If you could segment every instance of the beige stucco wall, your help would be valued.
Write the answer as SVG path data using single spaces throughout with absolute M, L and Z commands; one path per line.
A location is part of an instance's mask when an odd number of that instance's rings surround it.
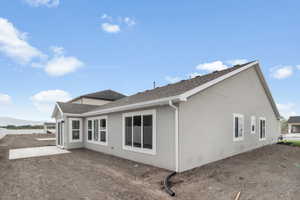
M 69 102 L 72 103 L 82 104 L 82 99 L 84 98 L 79 98 L 79 99 L 71 101 Z
M 112 101 L 101 100 L 99 99 L 95 99 L 83 97 L 84 98 L 80 98 L 74 101 L 69 102 L 72 103 L 83 104 L 94 105 L 103 105 Z
M 253 67 L 237 75 L 223 81 L 189 98 L 187 102 L 180 103 L 179 108 L 179 165 L 180 171 L 184 171 L 196 167 L 246 151 L 276 142 L 279 135 L 279 122 L 276 118 L 259 78 Z M 233 113 L 244 114 L 244 140 L 236 142 L 233 141 Z M 258 121 L 259 117 L 266 117 L 266 141 L 259 141 L 258 125 Z M 250 130 L 251 116 L 256 116 L 256 133 L 251 135 Z
M 185 102 L 179 103 L 179 170 L 184 171 L 196 167 L 259 147 L 269 144 L 275 143 L 280 133 L 279 125 L 279 120 L 277 120 L 269 101 L 254 68 L 249 69 L 219 83 L 191 97 Z M 108 139 L 108 145 L 104 146 L 99 144 L 88 143 L 86 140 L 87 134 L 86 126 L 87 120 L 83 117 L 83 142 L 69 143 L 69 120 L 65 117 L 65 147 L 69 149 L 83 147 L 101 152 L 171 170 L 175 170 L 175 133 L 174 110 L 168 106 L 158 106 L 160 107 L 150 108 L 156 110 L 157 135 L 156 139 L 157 149 L 156 155 L 145 154 L 122 149 L 122 113 L 113 113 L 107 115 Z M 233 113 L 244 114 L 244 140 L 236 142 L 233 142 Z M 260 141 L 258 130 L 259 117 L 266 117 L 266 141 Z M 256 116 L 256 131 L 254 135 L 250 133 L 251 116 Z
M 174 131 L 175 127 L 174 122 L 174 111 L 171 107 L 167 106 L 160 106 L 158 107 L 146 108 L 140 111 L 147 110 L 156 110 L 156 153 L 155 155 L 137 152 L 132 151 L 123 149 L 123 140 L 122 135 L 123 127 L 122 116 L 123 112 L 109 114 L 104 116 L 108 117 L 107 118 L 107 124 L 108 144 L 107 146 L 99 144 L 92 143 L 87 141 L 87 118 L 83 118 L 83 142 L 70 142 L 69 125 L 69 117 L 65 122 L 65 138 L 66 143 L 65 148 L 70 149 L 79 148 L 84 147 L 93 150 L 109 154 L 119 157 L 143 163 L 171 170 L 175 170 L 175 138 Z M 135 112 L 139 110 L 134 110 Z M 95 116 L 91 118 L 98 117 Z

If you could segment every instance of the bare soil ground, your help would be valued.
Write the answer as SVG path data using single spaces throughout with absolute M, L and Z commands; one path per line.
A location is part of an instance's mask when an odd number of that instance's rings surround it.
M 261 199 L 300 200 L 300 148 L 281 145 L 271 145 L 249 152 L 210 164 L 175 176 L 172 181 L 173 185 L 172 189 L 176 192 L 176 197 L 170 197 L 162 190 L 161 181 L 170 172 L 165 170 L 99 153 L 84 149 L 74 150 L 69 154 L 23 159 L 10 161 L 5 158 L 0 158 L 0 199 L 6 200 L 23 199 L 52 200 L 61 199 L 100 200 L 104 199 L 127 200 L 178 199 L 187 200 L 191 199 L 212 200 L 233 199 L 237 192 L 241 191 L 240 200 Z M 55 141 L 35 141 L 36 135 L 10 135 L 0 140 L 0 145 L 6 144 L 11 148 L 18 148 L 38 146 L 53 145 Z
M 38 138 L 52 138 L 56 136 L 53 134 L 26 134 L 22 135 L 18 134 L 19 135 L 8 135 L 4 137 L 4 138 L 0 140 L 0 145 L 8 145 L 10 149 L 18 148 L 35 147 L 54 145 L 55 145 L 55 141 L 39 141 L 35 139 Z

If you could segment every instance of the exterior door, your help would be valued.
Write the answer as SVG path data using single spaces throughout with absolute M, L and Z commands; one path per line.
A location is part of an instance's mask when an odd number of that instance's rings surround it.
M 60 120 L 58 123 L 57 121 L 57 146 L 62 147 L 63 147 L 64 136 L 63 135 L 63 124 Z

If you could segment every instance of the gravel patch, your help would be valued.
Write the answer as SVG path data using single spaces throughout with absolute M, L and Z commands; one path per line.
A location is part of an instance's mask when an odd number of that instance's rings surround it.
M 162 179 L 171 172 L 169 171 L 85 149 L 76 149 L 67 154 L 24 159 L 10 161 L 6 158 L 0 156 L 0 200 L 24 199 L 55 200 L 61 199 L 84 200 L 100 200 L 105 199 L 110 200 L 162 200 L 166 199 L 195 200 L 224 200 L 233 199 L 237 193 L 241 192 L 240 200 L 263 200 L 268 199 L 277 200 L 298 200 L 300 195 L 300 148 L 283 145 L 271 145 L 219 161 L 176 175 L 172 180 L 172 188 L 176 193 L 175 197 L 169 197 L 164 191 L 161 184 Z M 51 145 L 51 141 L 36 141 L 36 135 L 16 136 L 8 135 L 0 141 L 0 145 L 6 145 L 10 148 L 22 148 L 26 147 Z

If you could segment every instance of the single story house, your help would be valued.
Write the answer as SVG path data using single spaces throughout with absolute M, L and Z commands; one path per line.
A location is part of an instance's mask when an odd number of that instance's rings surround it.
M 288 133 L 293 134 L 298 134 L 296 133 L 300 134 L 300 116 L 291 116 L 288 120 L 287 122 L 288 126 Z
M 215 161 L 247 151 L 277 142 L 280 132 L 280 116 L 257 60 L 244 64 L 235 66 L 219 71 L 148 90 L 100 105 L 94 105 L 57 102 L 52 115 L 56 119 L 57 127 L 57 146 L 68 149 L 85 148 L 174 171 L 181 172 Z
M 47 133 L 45 134 L 50 133 L 55 133 L 56 125 L 56 123 L 50 122 L 46 122 L 43 124 L 44 128 L 44 133 Z
M 82 104 L 93 105 L 102 105 L 113 101 L 118 100 L 126 96 L 122 94 L 112 90 L 103 90 L 105 91 L 101 91 L 93 93 L 82 95 L 67 102 L 70 103 Z

